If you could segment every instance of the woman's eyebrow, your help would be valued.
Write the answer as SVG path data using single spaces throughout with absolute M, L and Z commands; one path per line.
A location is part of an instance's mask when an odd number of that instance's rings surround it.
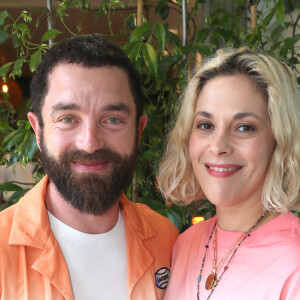
M 197 116 L 204 116 L 204 117 L 212 119 L 213 117 L 214 116 L 210 113 L 205 111 L 199 111 L 195 114 L 195 118 Z
M 257 119 L 261 121 L 263 121 L 263 119 L 261 117 L 254 113 L 250 112 L 240 112 L 242 113 L 238 113 L 234 115 L 234 119 L 237 120 L 242 119 L 248 117 L 252 117 Z

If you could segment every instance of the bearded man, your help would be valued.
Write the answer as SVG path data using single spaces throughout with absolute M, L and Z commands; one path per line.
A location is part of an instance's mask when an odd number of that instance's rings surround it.
M 148 119 L 143 113 L 144 95 L 139 74 L 121 49 L 97 35 L 72 37 L 57 44 L 50 49 L 37 69 L 32 80 L 31 93 L 33 111 L 27 115 L 35 133 L 43 165 L 47 175 L 15 205 L 0 213 L 1 234 L 0 239 L 0 297 L 4 300 L 53 300 L 133 299 L 138 300 L 162 299 L 168 280 L 172 247 L 178 233 L 173 224 L 144 205 L 131 203 L 123 193 L 131 181 L 135 166 L 140 139 Z

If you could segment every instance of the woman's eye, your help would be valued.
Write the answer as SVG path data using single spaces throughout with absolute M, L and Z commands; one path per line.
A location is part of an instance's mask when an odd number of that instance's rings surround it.
M 213 125 L 210 123 L 201 123 L 197 125 L 197 128 L 199 128 L 203 130 L 209 130 L 213 129 Z
M 242 125 L 238 127 L 238 131 L 247 132 L 255 131 L 255 127 L 254 127 L 250 125 Z

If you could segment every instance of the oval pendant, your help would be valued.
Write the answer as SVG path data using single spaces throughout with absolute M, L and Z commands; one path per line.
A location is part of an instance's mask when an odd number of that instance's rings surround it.
M 215 273 L 211 273 L 207 278 L 205 285 L 206 290 L 209 290 L 213 288 L 216 276 Z

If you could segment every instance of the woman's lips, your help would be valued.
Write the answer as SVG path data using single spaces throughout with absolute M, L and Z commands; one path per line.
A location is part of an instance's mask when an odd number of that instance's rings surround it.
M 101 172 L 105 171 L 108 167 L 109 166 L 109 162 L 107 161 L 72 161 L 72 168 L 76 170 L 78 172 L 91 172 L 89 173 Z
M 242 167 L 241 165 L 231 164 L 205 164 L 206 169 L 207 169 L 209 174 L 215 177 L 225 177 L 230 176 L 234 174 L 239 171 Z

